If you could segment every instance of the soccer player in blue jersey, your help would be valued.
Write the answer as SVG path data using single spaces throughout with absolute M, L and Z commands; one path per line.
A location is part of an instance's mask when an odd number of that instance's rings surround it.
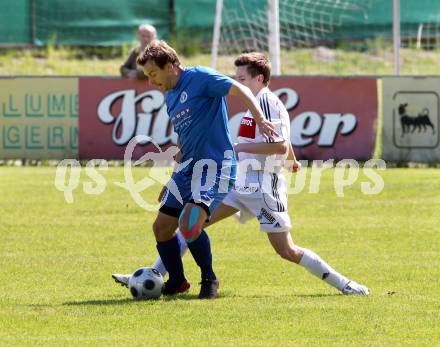
M 237 213 L 241 222 L 254 218 L 259 221 L 261 231 L 267 233 L 268 239 L 274 249 L 282 258 L 299 265 L 346 295 L 369 295 L 369 289 L 365 286 L 347 278 L 333 268 L 317 254 L 309 249 L 301 247 L 294 243 L 290 231 L 292 227 L 291 221 L 287 208 L 288 203 L 286 182 L 280 168 L 288 163 L 291 171 L 296 172 L 302 167 L 296 159 L 293 149 L 290 143 L 290 122 L 289 115 L 283 104 L 278 98 L 268 87 L 271 75 L 271 68 L 269 60 L 261 53 L 253 52 L 240 55 L 235 61 L 236 71 L 236 77 L 239 82 L 250 88 L 260 103 L 266 117 L 271 120 L 278 134 L 269 141 L 263 136 L 257 128 L 249 112 L 244 114 L 239 131 L 238 142 L 235 146 L 235 150 L 239 158 L 239 168 L 234 189 L 229 192 L 215 211 L 206 227 Z M 152 266 L 165 276 L 166 271 L 159 257 Z M 130 275 L 115 275 L 122 279 L 129 280 Z M 185 243 L 181 243 L 181 254 L 185 252 Z M 182 237 L 178 231 L 177 236 Z
M 170 182 L 162 191 L 162 204 L 153 226 L 158 252 L 169 274 L 169 278 L 165 285 L 164 294 L 171 295 L 187 291 L 190 285 L 186 279 L 180 254 L 179 240 L 176 235 L 176 229 L 179 229 L 194 259 L 201 270 L 201 286 L 199 298 L 211 299 L 217 297 L 218 281 L 212 267 L 212 257 L 209 237 L 202 227 L 226 195 L 233 188 L 236 172 L 236 160 L 228 129 L 228 119 L 225 96 L 230 95 L 237 96 L 250 111 L 263 136 L 271 137 L 275 134 L 272 124 L 266 120 L 260 107 L 249 88 L 230 78 L 205 67 L 182 68 L 178 55 L 165 41 L 152 41 L 136 61 L 143 69 L 150 82 L 166 93 L 167 111 L 179 139 L 180 155 L 179 160 L 181 164 L 173 174 Z

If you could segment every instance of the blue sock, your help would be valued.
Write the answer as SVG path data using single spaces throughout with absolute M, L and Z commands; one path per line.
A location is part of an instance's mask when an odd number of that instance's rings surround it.
M 213 270 L 212 265 L 212 255 L 211 251 L 210 240 L 207 233 L 203 229 L 201 234 L 195 241 L 188 243 L 188 247 L 193 257 L 197 264 L 201 269 L 202 280 L 207 279 L 213 280 L 217 278 Z
M 174 285 L 180 285 L 185 279 L 183 265 L 180 253 L 180 247 L 178 238 L 175 235 L 173 238 L 167 241 L 157 242 L 157 249 L 164 265 L 169 274 L 169 281 Z

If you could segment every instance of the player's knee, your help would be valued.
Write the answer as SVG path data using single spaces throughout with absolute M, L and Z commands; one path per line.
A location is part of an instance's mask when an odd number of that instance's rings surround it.
M 302 255 L 300 254 L 296 248 L 297 247 L 284 247 L 278 250 L 277 249 L 277 253 L 284 259 L 295 263 L 299 263 L 300 260 Z
M 292 261 L 298 264 L 301 260 L 303 255 L 303 250 L 294 245 L 291 249 L 291 255 Z
M 200 208 L 192 206 L 186 206 L 182 212 L 179 219 L 179 229 L 186 242 L 190 243 L 196 240 L 200 234 L 202 230 L 202 226 L 199 222 L 200 212 Z
M 285 248 L 277 249 L 277 251 L 278 255 L 282 258 L 286 260 L 291 260 L 289 259 L 290 257 L 289 251 L 288 249 L 284 247 Z
M 156 239 L 160 238 L 161 234 L 161 226 L 159 221 L 158 223 L 157 219 L 153 224 L 152 228 Z
M 157 241 L 162 241 L 168 239 L 169 229 L 166 224 L 156 219 L 152 227 L 155 237 Z

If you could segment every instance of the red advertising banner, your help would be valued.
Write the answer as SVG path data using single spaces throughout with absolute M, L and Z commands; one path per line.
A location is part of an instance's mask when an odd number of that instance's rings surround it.
M 274 77 L 270 85 L 271 90 L 275 92 L 285 104 L 291 119 L 291 140 L 299 159 L 336 159 L 349 159 L 366 160 L 371 158 L 374 149 L 378 106 L 376 78 L 302 77 L 282 77 Z M 166 111 L 165 94 L 148 86 L 145 82 L 133 82 L 126 80 L 89 77 L 82 77 L 79 84 L 79 159 L 122 159 L 127 144 L 135 135 L 147 135 L 154 139 L 161 147 L 176 143 L 176 137 Z M 237 98 L 229 97 L 228 101 L 231 135 L 234 140 L 237 136 L 240 122 L 245 110 Z M 152 144 L 137 146 L 132 158 L 139 159 L 146 151 L 156 151 Z

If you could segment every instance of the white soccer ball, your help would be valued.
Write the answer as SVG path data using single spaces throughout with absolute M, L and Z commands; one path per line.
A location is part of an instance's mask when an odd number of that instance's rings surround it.
M 143 267 L 135 271 L 130 277 L 128 287 L 134 299 L 156 299 L 160 297 L 163 291 L 164 281 L 162 276 L 156 269 Z

